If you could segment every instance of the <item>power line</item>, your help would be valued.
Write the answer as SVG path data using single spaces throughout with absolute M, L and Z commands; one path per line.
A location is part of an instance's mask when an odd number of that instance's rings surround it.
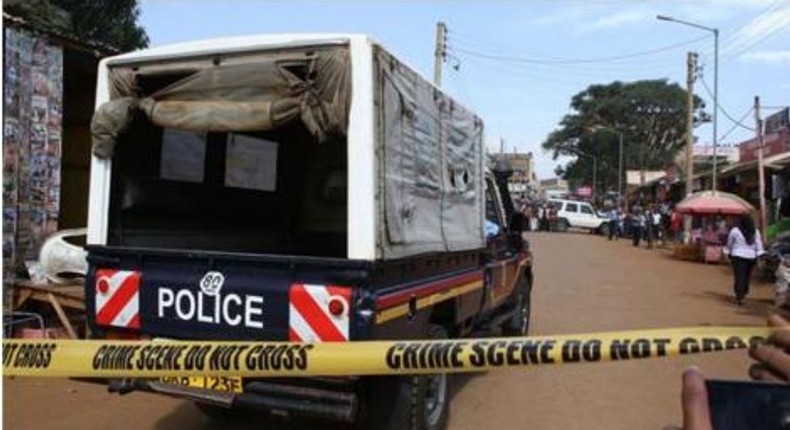
M 728 52 L 727 51 L 738 44 L 736 41 L 738 34 L 742 32 L 743 30 L 765 18 L 777 8 L 782 2 L 788 0 L 775 0 L 760 12 L 744 23 L 734 29 L 723 32 L 727 34 L 723 39 L 720 51 L 723 57 L 727 56 Z M 710 60 L 713 53 L 713 48 L 709 47 L 701 52 L 701 56 L 708 60 Z
M 476 38 L 457 31 L 454 28 L 453 31 L 448 31 L 448 38 L 453 41 L 461 44 L 478 45 L 472 49 L 478 48 L 487 49 L 496 49 L 502 51 L 508 50 L 509 48 L 503 44 L 486 40 Z M 559 60 L 560 58 L 544 54 L 531 52 L 523 52 L 523 55 L 533 56 L 548 59 Z
M 481 50 L 486 51 L 492 50 L 501 54 L 508 52 L 512 52 L 513 47 L 500 43 L 488 40 L 480 39 L 454 30 L 448 31 L 448 37 L 453 47 L 473 51 L 477 51 Z M 561 57 L 537 52 L 527 51 L 519 49 L 517 55 L 525 57 L 550 60 L 546 66 L 563 67 L 573 66 L 573 64 L 562 63 L 572 59 L 571 58 Z M 630 61 L 623 60 L 624 63 L 631 63 L 643 66 L 650 67 L 660 63 L 669 65 L 670 61 L 666 59 L 656 62 L 655 60 L 647 62 L 643 59 L 639 58 L 635 58 Z M 608 67 L 606 66 L 622 67 L 620 65 L 610 64 L 593 64 L 587 63 L 582 67 Z M 671 59 L 671 64 L 677 64 L 677 61 Z
M 540 60 L 533 58 L 496 54 L 492 54 L 471 50 L 455 48 L 456 51 L 467 55 L 496 60 L 520 63 L 539 64 L 569 64 L 590 63 L 609 62 L 645 56 L 673 49 L 695 43 L 711 36 L 708 35 L 707 35 L 647 50 L 625 54 L 604 57 L 582 58 L 561 58 Z
M 736 37 L 737 33 L 745 28 L 750 25 L 761 19 L 774 9 L 774 8 L 784 0 L 775 0 L 762 10 L 751 19 L 745 22 L 744 23 L 728 32 L 728 36 L 725 37 L 724 43 L 726 43 L 732 39 Z
M 734 124 L 733 125 L 725 134 L 718 138 L 718 141 L 722 141 L 728 137 L 732 132 L 741 126 L 742 126 L 741 123 L 745 120 L 748 115 L 752 113 L 754 108 L 750 107 L 748 111 L 739 119 L 738 123 Z
M 522 63 L 523 66 L 549 68 L 555 70 L 559 69 L 566 73 L 570 71 L 578 70 L 604 74 L 613 72 L 611 71 L 640 73 L 645 72 L 654 72 L 658 70 L 675 70 L 680 63 L 675 59 L 656 57 L 651 58 L 639 57 L 617 61 L 589 63 L 575 63 L 561 62 L 567 60 L 554 57 L 549 61 L 539 61 L 541 54 L 535 53 L 519 52 L 519 56 L 537 61 L 529 63 Z M 474 52 L 481 52 L 480 46 L 472 46 L 453 37 L 448 47 L 459 54 L 464 54 L 460 51 Z M 484 58 L 488 61 L 508 62 L 518 64 L 518 62 L 496 59 Z M 496 55 L 502 55 L 500 50 Z M 487 55 L 492 54 L 485 50 Z
M 744 125 L 740 121 L 736 120 L 725 110 L 721 104 L 719 104 L 713 108 L 720 110 L 719 111 L 723 114 L 731 121 L 738 126 L 744 129 L 754 132 L 755 130 L 754 128 Z M 703 87 L 710 97 L 714 98 L 713 94 L 709 87 L 704 78 L 700 75 L 699 77 Z
M 549 77 L 536 74 L 531 70 L 509 63 L 493 62 L 487 62 L 477 58 L 463 56 L 464 63 L 477 65 L 518 79 L 527 79 L 537 81 L 543 83 L 557 85 L 564 87 L 571 85 L 578 86 L 581 82 L 556 79 L 556 75 Z
M 726 63 L 730 61 L 739 57 L 750 49 L 754 47 L 783 30 L 790 27 L 790 19 L 787 23 L 779 25 L 772 30 L 766 33 L 760 38 L 754 41 L 750 44 L 744 47 L 739 51 L 733 54 L 723 62 Z
M 770 25 L 751 35 L 745 34 L 745 30 L 748 30 L 752 26 L 766 23 L 776 12 L 783 13 L 782 6 L 787 3 L 787 0 L 776 0 L 764 10 L 750 21 L 733 31 L 721 51 L 726 63 L 728 62 L 782 30 L 788 25 L 781 20 Z
M 543 64 L 530 64 L 516 63 L 486 58 L 481 58 L 466 54 L 453 47 L 449 47 L 451 53 L 467 61 L 473 59 L 486 64 L 495 64 L 509 67 L 513 69 L 527 71 L 534 74 L 537 73 L 547 74 L 553 77 L 558 75 L 558 68 L 563 76 L 573 77 L 577 76 L 581 79 L 586 79 L 603 80 L 614 79 L 618 75 L 624 75 L 618 78 L 624 80 L 630 79 L 628 75 L 639 74 L 644 74 L 649 71 L 653 76 L 663 71 L 663 74 L 669 75 L 668 67 L 655 66 L 648 69 L 640 70 L 629 68 L 610 69 L 606 70 L 589 68 L 584 66 L 575 65 Z

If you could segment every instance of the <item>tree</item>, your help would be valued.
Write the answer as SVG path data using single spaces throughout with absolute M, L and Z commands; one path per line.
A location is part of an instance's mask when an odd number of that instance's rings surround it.
M 28 20 L 36 26 L 55 29 L 80 39 L 103 43 L 122 51 L 128 51 L 148 47 L 149 40 L 145 31 L 137 22 L 141 11 L 137 0 L 28 0 L 24 1 L 10 1 L 3 9 Z
M 563 117 L 557 129 L 551 132 L 542 145 L 545 150 L 553 151 L 553 159 L 562 156 L 575 156 L 576 160 L 569 163 L 562 169 L 563 177 L 573 185 L 592 182 L 593 154 L 597 159 L 598 189 L 616 188 L 618 173 L 618 131 L 624 134 L 624 164 L 627 169 L 663 169 L 673 161 L 678 152 L 685 144 L 686 120 L 686 91 L 678 85 L 663 80 L 645 80 L 626 83 L 617 81 L 604 85 L 593 85 L 572 97 L 570 107 L 572 112 Z M 706 119 L 703 100 L 694 96 L 694 116 L 697 123 Z

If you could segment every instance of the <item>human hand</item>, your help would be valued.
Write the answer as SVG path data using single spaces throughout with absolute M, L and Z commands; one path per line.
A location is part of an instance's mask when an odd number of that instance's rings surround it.
M 775 314 L 768 317 L 768 326 L 780 329 L 770 336 L 766 345 L 759 345 L 750 349 L 749 354 L 757 363 L 753 364 L 749 370 L 750 376 L 755 380 L 786 383 L 790 382 L 790 342 L 790 322 L 779 316 Z
M 705 383 L 705 377 L 696 366 L 691 366 L 684 372 L 682 380 L 682 392 L 681 396 L 683 415 L 683 425 L 682 429 L 674 426 L 664 428 L 663 430 L 712 430 L 707 389 Z
M 705 383 L 705 377 L 696 366 L 692 366 L 685 371 L 683 375 L 682 397 L 683 417 L 683 430 L 712 430 L 707 389 Z

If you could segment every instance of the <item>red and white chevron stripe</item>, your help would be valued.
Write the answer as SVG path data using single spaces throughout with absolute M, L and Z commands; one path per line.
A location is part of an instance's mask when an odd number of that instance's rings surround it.
M 140 272 L 109 269 L 97 269 L 95 279 L 95 299 L 96 323 L 100 325 L 127 328 L 139 329 L 140 325 L 139 306 L 139 291 L 141 276 Z
M 290 301 L 289 312 L 289 340 L 300 342 L 336 342 L 349 340 L 349 328 L 351 293 L 351 289 L 334 286 L 307 284 L 291 284 L 289 296 Z

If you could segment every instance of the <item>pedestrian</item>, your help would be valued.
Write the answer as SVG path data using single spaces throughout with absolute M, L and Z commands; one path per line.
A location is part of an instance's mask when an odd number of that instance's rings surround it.
M 626 224 L 628 221 L 628 216 L 627 212 L 624 206 L 619 207 L 619 212 L 620 216 L 618 222 L 618 232 L 617 230 L 618 237 L 627 237 Z
M 531 208 L 530 221 L 530 226 L 532 231 L 538 231 L 539 227 L 539 211 L 537 207 L 533 205 Z
M 548 210 L 548 217 L 549 231 L 554 232 L 558 231 L 557 230 L 557 210 L 555 206 L 556 205 L 550 204 Z
M 645 216 L 642 212 L 640 208 L 633 208 L 631 231 L 632 235 L 632 242 L 634 247 L 638 247 L 642 238 L 644 228 L 645 224 Z
M 730 231 L 728 235 L 726 247 L 724 251 L 729 257 L 733 266 L 734 280 L 733 285 L 735 300 L 738 305 L 742 305 L 745 297 L 748 293 L 751 273 L 757 258 L 765 253 L 759 230 L 755 226 L 753 218 L 747 214 L 743 214 L 738 219 L 736 224 Z
M 661 221 L 662 216 L 660 212 L 655 207 L 651 215 L 651 219 L 649 220 L 652 224 L 653 239 L 661 246 L 663 243 L 663 235 L 664 237 Z
M 631 211 L 625 211 L 623 218 L 622 228 L 621 232 L 624 238 L 632 238 L 632 233 L 634 221 L 633 207 Z
M 670 222 L 671 230 L 673 235 L 673 239 L 678 242 L 682 240 L 681 236 L 682 230 L 682 216 L 676 211 L 672 211 Z
M 647 242 L 647 248 L 652 250 L 655 237 L 655 228 L 653 222 L 653 216 L 654 208 L 653 206 L 649 206 L 644 215 L 644 228 L 645 238 Z
M 618 208 L 615 206 L 609 211 L 608 215 L 609 223 L 608 240 L 611 241 L 618 238 L 618 226 L 620 215 Z
M 539 213 L 540 219 L 540 230 L 544 231 L 548 231 L 549 229 L 548 218 L 548 210 L 546 206 L 545 205 L 540 207 Z

